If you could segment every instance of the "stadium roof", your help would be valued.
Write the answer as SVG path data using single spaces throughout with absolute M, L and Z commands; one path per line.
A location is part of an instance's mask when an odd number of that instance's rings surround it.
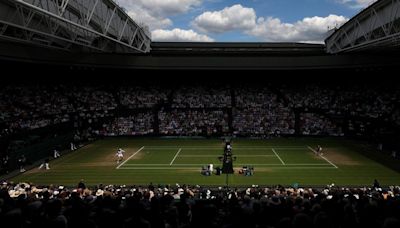
M 227 54 L 262 54 L 267 55 L 271 54 L 290 55 L 295 54 L 306 55 L 325 54 L 324 45 L 320 44 L 294 43 L 267 43 L 255 42 L 251 43 L 247 42 L 212 42 L 208 43 L 204 42 L 153 42 L 151 46 L 152 50 L 152 54 L 201 54 L 208 54 L 217 53 L 222 55 Z
M 0 45 L 0 60 L 18 63 L 46 64 L 48 66 L 56 66 L 102 68 L 132 70 L 309 70 L 383 68 L 388 66 L 397 67 L 400 61 L 400 57 L 397 53 L 389 54 L 384 52 L 378 53 L 365 53 L 338 55 L 332 55 L 325 52 L 323 45 L 313 44 L 285 43 L 152 43 L 152 52 L 145 54 L 89 53 L 61 51 L 3 41 Z
M 337 29 L 333 32 L 329 34 L 329 36 L 324 40 L 326 40 L 333 36 L 334 33 L 338 31 L 341 27 L 345 27 L 347 24 L 352 23 L 352 21 L 356 18 L 363 18 L 371 16 L 369 13 L 370 8 L 375 6 L 379 4 L 382 4 L 382 1 L 376 1 L 369 5 L 369 6 L 364 8 L 359 12 L 355 15 L 350 18 L 351 19 L 347 21 Z M 385 4 L 387 4 L 386 2 Z

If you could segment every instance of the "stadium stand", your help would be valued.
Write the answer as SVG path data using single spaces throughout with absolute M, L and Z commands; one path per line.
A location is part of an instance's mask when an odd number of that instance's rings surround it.
M 0 189 L 1 208 L 0 215 L 2 224 L 20 227 L 74 227 L 84 225 L 88 227 L 126 227 L 130 226 L 143 227 L 298 227 L 376 227 L 388 228 L 398 227 L 400 212 L 400 186 L 392 186 L 382 189 L 376 181 L 373 186 L 363 188 L 342 188 L 331 185 L 321 188 L 284 187 L 280 186 L 262 187 L 254 186 L 236 189 L 180 185 L 173 186 L 165 185 L 131 186 L 119 185 L 99 185 L 89 188 L 81 184 L 75 187 L 68 187 L 60 185 L 40 186 L 30 183 L 11 183 L 3 182 Z
M 171 132 L 184 135 L 189 133 L 189 128 L 184 126 L 210 126 L 219 125 L 225 130 L 221 132 L 235 132 L 239 135 L 245 135 L 252 132 L 257 135 L 272 134 L 277 130 L 282 134 L 343 135 L 345 130 L 352 130 L 353 127 L 343 126 L 346 118 L 351 126 L 356 121 L 379 121 L 398 124 L 399 115 L 398 102 L 400 98 L 398 86 L 364 87 L 356 86 L 344 88 L 321 85 L 307 85 L 291 88 L 286 85 L 273 85 L 280 91 L 274 92 L 270 91 L 267 87 L 260 89 L 255 86 L 244 89 L 232 87 L 227 89 L 215 88 L 206 91 L 203 87 L 185 87 L 170 93 L 171 89 L 136 87 L 132 89 L 116 86 L 109 88 L 98 88 L 90 86 L 69 86 L 63 85 L 55 86 L 2 86 L 0 103 L 1 113 L 1 136 L 17 133 L 26 130 L 31 130 L 66 123 L 72 123 L 76 127 L 84 125 L 89 126 L 97 124 L 107 128 L 107 134 L 112 134 L 113 129 L 118 129 L 116 125 L 128 125 L 131 120 L 131 127 L 137 123 L 140 127 L 133 131 L 137 134 L 151 134 L 160 131 L 165 135 Z M 113 135 L 122 135 L 132 131 L 124 130 Z M 139 111 L 143 114 L 128 115 Z M 131 117 L 118 116 L 124 113 Z M 159 125 L 154 126 L 156 118 Z M 295 129 L 295 125 L 299 125 L 299 129 Z M 153 92 L 158 95 L 152 97 Z M 121 91 L 116 94 L 112 91 Z

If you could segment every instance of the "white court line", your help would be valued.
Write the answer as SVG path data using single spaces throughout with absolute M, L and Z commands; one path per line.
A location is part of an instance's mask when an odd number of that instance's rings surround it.
M 223 148 L 215 148 L 199 147 L 188 148 L 182 147 L 146 147 L 147 149 L 156 150 L 176 150 L 180 148 L 182 149 L 189 150 L 196 150 L 194 151 L 198 150 L 213 151 L 223 151 Z
M 174 146 L 146 146 L 147 149 L 155 149 L 164 150 L 173 149 L 177 149 L 181 148 L 187 150 L 222 150 L 225 148 L 221 147 L 214 147 L 200 146 L 196 147 Z M 274 148 L 277 149 L 290 149 L 297 150 L 304 149 L 304 147 L 302 146 L 295 146 L 291 147 L 289 146 L 281 147 L 277 146 L 273 147 L 272 146 L 264 147 L 253 147 L 249 146 L 251 147 L 235 147 L 232 149 L 237 150 L 262 150 Z
M 325 157 L 322 155 L 318 155 L 329 163 L 336 168 L 339 168 L 337 166 Z M 317 153 L 317 151 L 316 151 L 312 148 L 309 146 L 307 146 L 309 149 L 315 153 Z
M 220 155 L 217 154 L 213 154 L 215 155 L 181 155 L 181 157 L 215 157 Z
M 263 147 L 255 148 L 248 147 L 244 148 L 233 148 L 236 150 L 262 150 L 271 149 L 288 150 L 304 150 L 304 147 Z
M 300 166 L 304 167 L 311 166 L 326 166 L 331 167 L 331 165 L 326 163 L 314 164 L 298 163 L 300 164 L 286 164 L 286 162 L 284 166 Z M 236 164 L 236 166 L 246 166 L 244 165 L 259 166 L 264 167 L 264 166 L 268 167 L 269 166 L 282 166 L 282 164 L 281 163 L 277 164 L 267 164 L 269 163 L 256 164 L 250 163 L 252 164 L 246 163 L 248 164 Z
M 274 153 L 276 156 L 276 158 L 277 156 L 280 161 L 281 161 L 282 165 L 286 165 L 285 164 L 284 162 L 276 152 L 273 147 L 272 149 L 271 147 L 271 149 Z
M 298 166 L 300 167 L 290 166 L 280 166 L 278 167 L 270 167 L 273 169 L 334 169 L 336 168 L 331 166 L 319 167 L 306 167 Z
M 257 148 L 261 148 L 259 149 L 266 148 L 270 148 L 268 149 L 275 148 L 304 148 L 304 146 L 302 145 L 299 145 L 295 146 L 233 146 L 233 149 L 238 148 L 250 148 L 248 149 Z
M 279 147 L 281 148 L 277 147 L 279 148 L 274 147 L 273 148 L 269 148 L 269 149 L 282 150 L 303 150 L 306 148 L 302 147 L 291 148 L 287 148 Z
M 188 170 L 200 170 L 200 168 L 196 167 L 197 168 L 191 167 L 122 167 L 119 169 L 136 170 L 177 170 L 181 169 Z M 329 167 L 332 168 L 334 167 Z
M 235 155 L 233 156 L 240 157 L 268 157 L 272 156 L 275 157 L 275 155 L 271 155 L 273 154 L 269 155 Z M 215 154 L 213 155 L 181 155 L 181 157 L 214 157 L 219 155 L 215 155 Z
M 285 162 L 285 166 L 331 166 L 330 164 L 326 163 L 308 163 L 286 164 Z M 246 163 L 248 164 L 234 164 L 237 166 L 249 165 L 264 166 L 282 166 L 282 164 L 280 163 L 278 164 L 272 163 L 250 164 Z M 170 166 L 170 164 L 125 164 L 125 166 L 123 167 L 130 166 Z M 198 164 L 173 164 L 173 166 L 201 166 L 205 164 L 196 163 Z M 214 163 L 212 164 L 220 164 L 218 163 L 212 162 Z
M 179 148 L 179 149 L 175 155 L 175 157 L 174 157 L 169 165 L 171 166 L 177 157 L 180 152 L 181 152 L 182 148 Z
M 289 164 L 285 163 L 286 166 L 297 166 L 295 165 L 304 166 L 330 166 L 330 164 L 324 163 L 297 163 Z
M 266 154 L 264 155 L 235 155 L 233 156 L 240 157 L 275 157 L 275 155 L 270 154 Z
M 115 168 L 118 169 L 130 159 L 133 157 L 142 150 L 144 149 L 144 146 L 142 146 L 142 147 L 129 157 L 119 165 Z
M 173 170 L 177 170 L 181 169 L 190 170 L 198 170 L 201 168 L 185 167 L 128 167 L 124 166 L 119 169 L 136 170 L 168 170 L 166 169 Z M 323 167 L 304 167 L 298 166 L 300 167 L 286 166 L 282 166 L 280 163 L 279 165 L 281 166 L 277 167 L 269 167 L 272 169 L 334 169 L 336 168 L 331 166 Z
M 123 167 L 132 166 L 172 166 L 169 164 L 127 164 Z M 205 164 L 201 164 L 200 163 L 196 164 L 173 164 L 173 166 L 202 166 Z M 281 167 L 281 164 L 250 164 L 252 165 L 266 165 L 264 166 L 271 165 L 280 165 Z M 249 165 L 249 164 L 235 164 L 238 166 Z M 220 164 L 214 162 L 211 164 Z

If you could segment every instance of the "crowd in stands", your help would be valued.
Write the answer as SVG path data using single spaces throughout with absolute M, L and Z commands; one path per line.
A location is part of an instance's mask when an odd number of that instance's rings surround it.
M 269 108 L 276 107 L 278 103 L 279 105 L 278 96 L 266 87 L 256 87 L 249 86 L 245 87 L 240 87 L 236 89 L 235 90 L 235 95 L 236 107 L 241 108 L 266 108 L 271 109 Z
M 243 188 L 209 187 L 181 185 L 158 185 L 138 186 L 98 185 L 89 189 L 82 181 L 77 186 L 71 187 L 51 185 L 47 186 L 40 186 L 29 183 L 17 183 L 3 182 L 0 188 L 0 220 L 2 225 L 16 227 L 142 227 L 150 228 L 207 227 L 294 228 L 328 228 L 357 227 L 396 228 L 400 226 L 400 186 L 381 187 L 378 185 L 367 187 L 348 188 L 338 187 L 333 184 L 320 188 L 272 186 L 268 187 L 255 185 Z
M 233 127 L 235 135 L 251 136 L 264 135 L 281 135 L 279 134 L 291 135 L 295 133 L 294 126 L 294 113 L 287 108 L 279 106 L 271 109 L 266 109 L 254 107 L 255 108 L 238 109 L 234 111 Z
M 111 110 L 115 109 L 117 106 L 116 100 L 111 92 L 103 90 L 104 89 L 93 87 L 82 87 L 73 87 L 65 93 L 74 100 L 72 101 L 76 106 L 76 110 L 82 112 L 90 111 Z
M 72 123 L 78 127 L 96 124 L 104 126 L 102 131 L 107 135 L 136 134 L 142 135 L 155 133 L 157 126 L 162 134 L 195 135 L 207 128 L 212 132 L 226 132 L 226 128 L 238 135 L 287 134 L 324 135 L 343 135 L 346 129 L 340 129 L 346 125 L 336 123 L 331 117 L 338 116 L 356 118 L 365 118 L 376 119 L 400 125 L 400 114 L 399 110 L 400 91 L 395 84 L 386 87 L 379 85 L 340 85 L 316 84 L 294 85 L 270 85 L 210 86 L 183 86 L 173 85 L 176 87 L 112 85 L 104 86 L 66 85 L 25 85 L 3 86 L 0 90 L 0 137 L 24 131 L 52 126 L 62 123 Z M 120 118 L 119 109 L 128 110 L 133 112 L 123 115 L 132 117 L 125 120 Z M 137 109 L 143 109 L 149 114 L 136 116 Z M 296 121 L 300 121 L 299 130 L 295 127 Z M 154 112 L 150 115 L 151 109 L 157 109 L 158 115 Z M 222 126 L 223 130 L 216 130 L 216 126 Z M 296 113 L 300 113 L 300 118 L 296 119 Z M 118 125 L 127 126 L 119 130 Z M 158 127 L 155 118 L 160 120 Z
M 322 115 L 320 115 L 313 113 L 303 113 L 300 118 L 300 130 L 302 135 L 324 135 L 339 136 L 343 136 L 342 126 L 338 126 L 327 118 Z
M 182 111 L 176 109 L 169 111 L 161 110 L 158 115 L 159 123 L 159 128 L 160 134 L 165 135 L 187 135 L 191 136 L 204 135 L 214 135 L 229 131 L 228 124 L 228 116 L 225 112 L 221 111 L 192 110 L 183 111 Z
M 294 125 L 295 121 L 294 113 L 289 108 L 285 107 L 284 103 L 277 98 L 279 97 L 266 87 L 242 87 L 235 90 L 236 108 L 233 112 L 233 127 L 235 135 L 249 136 L 272 135 L 278 135 L 283 134 L 290 135 L 295 133 Z
M 135 86 L 133 87 L 122 87 L 119 91 L 119 98 L 122 105 L 131 108 L 150 108 L 154 106 L 159 103 L 167 103 L 167 96 L 169 93 L 169 91 L 158 87 L 145 87 Z
M 72 105 L 69 103 L 67 98 L 58 94 L 59 88 L 53 88 L 41 86 L 31 86 L 15 87 L 9 86 L 3 88 L 0 92 L 1 99 L 0 100 L 0 120 L 2 127 L 1 134 L 4 135 L 11 134 L 20 130 L 26 129 L 31 130 L 69 121 L 69 117 L 66 113 L 72 110 Z
M 146 113 L 139 113 L 126 117 L 121 117 L 115 118 L 112 122 L 103 124 L 103 128 L 97 133 L 100 135 L 107 136 L 130 135 L 146 135 L 154 133 L 153 124 L 153 115 L 150 111 Z
M 199 86 L 197 87 L 182 87 L 174 91 L 174 95 L 172 103 L 172 108 L 202 108 L 231 107 L 231 96 L 229 88 L 224 87 L 220 88 L 208 88 Z
M 98 116 L 116 108 L 117 104 L 111 93 L 105 91 L 99 88 L 84 86 L 66 86 L 62 85 L 50 86 L 32 86 L 22 85 L 20 86 L 9 86 L 1 88 L 0 94 L 1 98 L 0 105 L 0 124 L 2 128 L 1 132 L 3 135 L 10 134 L 26 129 L 34 129 L 71 121 L 73 120 L 72 116 L 81 116 L 89 115 Z M 88 114 L 90 112 L 93 114 Z
M 279 89 L 289 103 L 289 106 L 293 108 L 309 108 L 322 109 L 334 114 L 345 114 L 355 116 L 378 118 L 390 114 L 398 103 L 400 99 L 400 91 L 397 85 L 355 85 L 328 85 L 310 84 L 303 86 L 283 86 Z

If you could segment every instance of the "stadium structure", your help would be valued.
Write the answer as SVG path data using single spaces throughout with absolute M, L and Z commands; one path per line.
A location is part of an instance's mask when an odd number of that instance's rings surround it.
M 1 0 L 0 5 L 0 63 L 4 83 L 0 83 L 0 220 L 2 224 L 19 225 L 23 227 L 77 227 L 83 224 L 95 227 L 127 227 L 132 226 L 157 227 L 398 227 L 400 216 L 400 153 L 400 84 L 390 77 L 399 65 L 400 0 L 379 0 L 360 12 L 339 28 L 331 31 L 324 44 L 288 43 L 200 43 L 152 42 L 148 27 L 135 22 L 112 0 Z M 235 70 L 243 77 L 229 77 Z
M 335 30 L 325 41 L 325 45 L 292 43 L 152 43 L 150 35 L 145 25 L 139 26 L 111 0 L 97 1 L 59 1 L 45 0 L 35 1 L 11 0 L 1 2 L 0 35 L 2 39 L 0 57 L 4 61 L 21 63 L 48 64 L 52 66 L 71 66 L 99 68 L 160 70 L 171 69 L 186 69 L 195 70 L 199 69 L 242 70 L 289 70 L 372 69 L 385 69 L 396 66 L 399 61 L 397 53 L 399 28 L 398 1 L 378 1 L 359 13 L 341 27 Z

